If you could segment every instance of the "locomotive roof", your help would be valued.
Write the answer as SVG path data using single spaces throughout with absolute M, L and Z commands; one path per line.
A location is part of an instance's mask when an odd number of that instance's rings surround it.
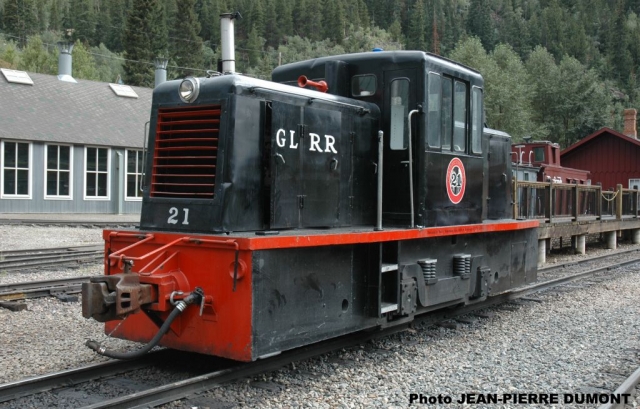
M 484 129 L 483 127 L 483 132 L 488 134 L 502 136 L 511 139 L 511 136 L 507 133 L 503 131 L 485 127 Z
M 255 78 L 237 74 L 228 74 L 209 78 L 199 78 L 201 85 L 201 95 L 215 94 L 219 95 L 229 93 L 244 94 L 242 93 L 260 94 L 261 91 L 270 92 L 274 91 L 279 94 L 294 96 L 336 103 L 346 106 L 359 107 L 370 109 L 375 108 L 374 104 L 319 91 Z M 177 95 L 176 89 L 178 84 L 183 80 L 175 80 L 163 83 L 156 87 L 154 94 L 164 94 L 168 93 Z
M 30 85 L 10 83 L 0 75 L 0 93 L 3 97 L 0 101 L 0 138 L 18 140 L 121 147 L 142 147 L 143 141 L 144 125 L 149 119 L 152 89 L 132 86 L 139 98 L 126 98 L 117 96 L 110 88 L 108 83 L 83 80 L 72 83 L 61 81 L 54 75 L 28 73 L 34 84 Z
M 323 66 L 326 62 L 338 60 L 343 61 L 351 65 L 357 66 L 361 65 L 368 68 L 372 65 L 377 66 L 383 64 L 391 64 L 396 65 L 400 68 L 410 65 L 415 65 L 416 62 L 435 63 L 441 66 L 464 76 L 476 79 L 482 79 L 481 74 L 476 70 L 460 63 L 431 53 L 420 51 L 403 51 L 365 52 L 330 56 L 317 58 L 283 65 L 274 69 L 272 75 L 275 79 L 283 72 L 299 69 L 307 69 L 311 70 L 318 66 Z

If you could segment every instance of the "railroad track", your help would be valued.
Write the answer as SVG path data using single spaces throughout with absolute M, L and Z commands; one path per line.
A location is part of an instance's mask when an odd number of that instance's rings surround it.
M 0 272 L 4 272 L 38 268 L 46 266 L 67 264 L 72 263 L 77 264 L 97 261 L 104 257 L 104 246 L 100 244 L 89 244 L 91 245 L 73 246 L 51 248 L 20 250 L 0 251 Z
M 10 301 L 23 300 L 43 297 L 48 296 L 59 296 L 63 294 L 76 294 L 81 292 L 81 287 L 83 282 L 87 282 L 89 278 L 85 276 L 52 280 L 16 283 L 0 285 L 0 301 Z
M 640 384 L 640 368 L 639 368 L 631 374 L 613 393 L 614 395 L 619 396 L 626 394 L 632 394 L 637 385 Z M 621 409 L 626 406 L 623 404 L 607 403 L 609 404 L 604 404 L 598 407 L 598 409 Z
M 55 226 L 86 227 L 139 227 L 139 222 L 121 221 L 96 221 L 86 220 L 82 221 L 66 220 L 51 220 L 29 219 L 0 219 L 0 225 L 25 225 L 48 226 Z
M 197 393 L 211 389 L 223 383 L 272 371 L 297 361 L 303 360 L 333 351 L 358 345 L 366 341 L 406 330 L 412 324 L 430 325 L 452 320 L 479 310 L 524 298 L 535 293 L 583 279 L 620 267 L 640 262 L 640 256 L 620 263 L 612 264 L 522 287 L 493 297 L 485 302 L 453 310 L 438 311 L 418 317 L 412 322 L 408 320 L 397 326 L 356 333 L 290 351 L 286 351 L 279 355 L 249 363 L 239 363 L 221 360 L 222 365 L 209 364 L 210 367 L 216 367 L 220 369 L 212 372 L 206 371 L 193 377 L 146 388 L 141 388 L 132 393 L 109 399 L 102 398 L 83 406 L 85 409 L 153 407 L 185 398 Z M 111 375 L 102 375 L 98 374 L 86 375 L 80 370 L 77 372 L 67 371 L 59 375 L 53 374 L 4 385 L 0 385 L 0 402 L 4 402 L 20 396 L 26 396 L 60 387 L 72 377 L 74 384 Z M 120 373 L 130 371 L 125 367 L 132 362 L 116 362 L 110 362 L 110 370 Z M 169 362 L 176 363 L 183 360 L 179 358 L 171 358 Z M 583 260 L 589 262 L 603 258 L 597 257 Z M 160 355 L 153 355 L 153 358 L 144 357 L 156 361 Z M 212 357 L 199 356 L 201 361 Z M 116 369 L 120 364 L 124 369 Z M 180 354 L 178 350 L 170 352 Z M 640 370 L 636 377 L 640 379 Z M 582 263 L 569 263 L 573 265 Z

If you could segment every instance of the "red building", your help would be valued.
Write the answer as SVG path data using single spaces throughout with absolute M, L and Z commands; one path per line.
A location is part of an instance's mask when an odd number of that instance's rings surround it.
M 617 184 L 621 184 L 624 188 L 640 188 L 640 142 L 637 138 L 636 125 L 636 109 L 625 110 L 625 130 L 624 134 L 606 127 L 599 130 L 567 148 L 561 152 L 561 158 L 564 165 L 590 170 L 592 184 L 601 184 L 604 189 L 615 188 Z

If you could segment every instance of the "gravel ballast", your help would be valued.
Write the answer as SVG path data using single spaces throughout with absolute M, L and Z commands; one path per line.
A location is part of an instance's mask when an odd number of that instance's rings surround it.
M 574 394 L 612 391 L 640 365 L 640 316 L 638 302 L 640 291 L 640 266 L 635 265 L 607 273 L 614 276 L 609 280 L 589 279 L 574 283 L 559 291 L 550 291 L 536 295 L 542 302 L 525 302 L 519 306 L 508 305 L 492 309 L 492 318 L 474 318 L 476 323 L 453 330 L 437 327 L 419 327 L 390 337 L 294 364 L 278 371 L 231 383 L 202 394 L 190 401 L 172 404 L 166 407 L 200 406 L 197 402 L 219 402 L 225 407 L 292 408 L 400 408 L 408 407 L 411 394 L 450 396 L 455 403 L 443 407 L 462 407 L 455 402 L 464 393 L 545 393 Z M 63 303 L 53 297 L 27 301 L 28 310 L 14 313 L 0 308 L 0 383 L 7 382 L 104 360 L 83 345 L 87 337 L 105 341 L 102 324 L 82 318 L 80 303 Z M 33 242 L 17 248 L 54 247 L 101 242 L 101 229 L 12 226 L 0 226 L 0 249 L 9 250 L 6 236 L 25 243 L 32 237 Z M 88 275 L 100 274 L 103 268 L 98 264 L 71 270 L 71 277 L 85 270 Z M 112 348 L 132 347 L 132 343 L 109 338 L 106 342 Z M 587 257 L 607 251 L 588 249 Z M 513 407 L 509 405 L 469 405 L 477 407 Z M 550 264 L 568 255 L 549 257 Z M 63 232 L 67 243 L 56 242 Z M 61 270 L 48 276 L 60 274 L 69 274 L 69 270 Z M 555 407 L 589 407 L 562 404 Z M 0 285 L 9 274 L 0 274 Z M 22 278 L 36 279 L 30 273 Z M 429 404 L 416 407 L 435 407 Z M 43 239 L 51 233 L 55 237 Z M 527 407 L 552 407 L 531 405 Z

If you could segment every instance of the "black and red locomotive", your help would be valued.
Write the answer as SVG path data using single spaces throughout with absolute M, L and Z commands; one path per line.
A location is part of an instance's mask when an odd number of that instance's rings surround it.
M 512 217 L 510 138 L 483 129 L 482 76 L 468 67 L 421 51 L 365 53 L 327 57 L 281 66 L 273 72 L 272 82 L 231 74 L 166 82 L 154 90 L 140 230 L 105 230 L 105 274 L 83 286 L 83 315 L 106 323 L 106 332 L 121 338 L 164 346 L 247 361 L 356 331 L 393 325 L 430 310 L 477 302 L 489 296 L 536 280 L 537 221 L 515 221 Z M 119 358 L 134 356 L 111 351 L 91 340 L 88 345 L 102 354 Z

